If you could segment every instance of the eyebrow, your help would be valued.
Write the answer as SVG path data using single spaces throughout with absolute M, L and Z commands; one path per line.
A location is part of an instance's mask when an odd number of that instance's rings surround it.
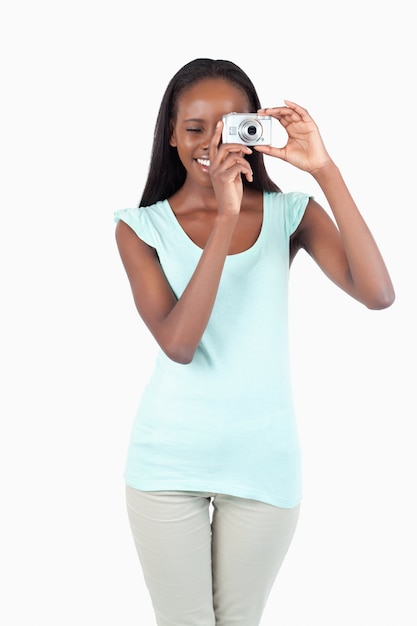
M 193 122 L 197 122 L 201 123 L 205 121 L 204 120 L 199 118 L 190 118 L 185 120 L 184 119 L 184 123 Z

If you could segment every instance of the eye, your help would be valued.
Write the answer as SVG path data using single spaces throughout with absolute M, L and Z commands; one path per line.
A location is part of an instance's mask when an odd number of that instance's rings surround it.
M 190 132 L 199 133 L 204 131 L 200 128 L 196 128 L 190 127 L 191 128 L 186 128 L 187 133 L 188 132 Z

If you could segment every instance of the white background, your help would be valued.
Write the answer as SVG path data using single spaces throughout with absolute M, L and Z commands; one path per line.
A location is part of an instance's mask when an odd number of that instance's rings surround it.
M 297 533 L 264 615 L 262 626 L 316 624 L 323 626 L 416 626 L 416 416 L 415 247 L 416 173 L 415 21 L 411 1 L 387 1 L 226 3 L 101 1 L 12 1 L 3 3 L 0 17 L 1 75 L 1 393 L 0 452 L 1 502 L 0 563 L 1 585 L 0 622 L 6 626 L 153 625 L 153 618 L 125 515 L 123 470 L 130 425 L 155 349 L 136 313 L 114 241 L 113 210 L 137 205 L 145 180 L 156 113 L 168 80 L 184 63 L 201 56 L 234 60 L 252 77 L 264 106 L 281 104 L 285 97 L 309 108 L 379 244 L 396 285 L 397 301 L 388 311 L 369 311 L 337 290 L 303 253 L 296 258 L 291 277 L 291 331 L 294 383 L 304 455 L 304 503 Z M 327 206 L 311 177 L 270 159 L 266 166 L 282 189 L 308 191 Z

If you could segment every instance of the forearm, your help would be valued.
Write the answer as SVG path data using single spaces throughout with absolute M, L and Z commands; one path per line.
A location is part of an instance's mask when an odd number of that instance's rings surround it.
M 372 234 L 357 207 L 347 187 L 339 170 L 334 163 L 330 162 L 327 166 L 311 172 L 325 195 L 333 214 L 338 227 L 346 256 L 352 282 L 358 298 L 373 308 L 383 308 L 385 302 L 393 301 L 394 292 L 391 280 L 382 256 Z
M 208 323 L 215 301 L 231 239 L 235 228 L 238 215 L 234 216 L 217 216 L 211 233 L 195 270 L 187 286 L 175 305 L 162 322 L 160 330 L 161 341 L 160 342 L 168 356 L 179 363 L 189 363 L 192 359 Z

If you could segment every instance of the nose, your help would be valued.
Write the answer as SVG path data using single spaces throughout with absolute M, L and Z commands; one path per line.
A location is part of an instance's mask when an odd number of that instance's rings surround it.
M 217 121 L 213 124 L 212 128 L 208 129 L 206 133 L 204 133 L 204 138 L 203 136 L 202 142 L 201 149 L 206 150 L 210 149 L 209 148 L 210 143 L 216 130 L 217 122 Z

